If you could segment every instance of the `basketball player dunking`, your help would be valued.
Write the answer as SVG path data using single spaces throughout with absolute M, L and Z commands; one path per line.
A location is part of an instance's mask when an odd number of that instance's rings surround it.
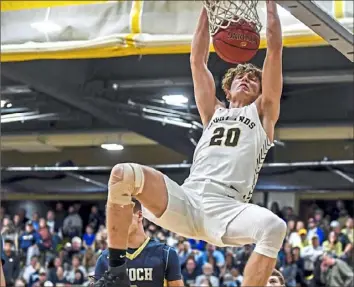
M 240 65 L 228 71 L 223 80 L 223 88 L 230 104 L 229 109 L 217 100 L 213 78 L 207 66 L 210 38 L 207 15 L 203 8 L 192 43 L 191 65 L 196 102 L 204 127 L 204 132 L 196 148 L 189 177 L 181 187 L 166 176 L 151 168 L 131 163 L 118 164 L 111 170 L 107 207 L 107 221 L 110 268 L 97 286 L 130 286 L 125 259 L 126 254 L 128 233 L 133 211 L 132 196 L 141 202 L 144 208 L 144 217 L 167 229 L 189 238 L 200 239 L 219 246 L 237 246 L 253 243 L 257 244 L 245 268 L 243 286 L 266 286 L 274 268 L 277 256 L 286 232 L 286 223 L 267 209 L 248 203 L 252 195 L 262 163 L 272 143 L 274 136 L 274 128 L 279 116 L 280 100 L 282 89 L 282 32 L 275 1 L 267 1 L 267 53 L 262 72 L 251 64 Z

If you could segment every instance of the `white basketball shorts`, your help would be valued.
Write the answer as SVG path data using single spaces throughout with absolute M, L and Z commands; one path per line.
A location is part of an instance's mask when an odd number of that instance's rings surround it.
M 230 245 L 237 246 L 254 243 L 251 239 L 253 236 L 247 234 L 250 224 L 247 218 L 247 210 L 250 206 L 259 207 L 252 204 L 245 203 L 234 198 L 234 191 L 226 187 L 219 184 L 208 181 L 200 182 L 188 182 L 180 186 L 175 182 L 166 176 L 164 177 L 168 193 L 168 205 L 166 210 L 160 218 L 157 218 L 150 212 L 143 207 L 143 213 L 144 217 L 156 224 L 166 229 L 188 238 L 199 239 L 221 247 Z M 230 240 L 223 240 L 228 224 L 237 217 L 241 219 L 239 228 L 240 234 L 240 242 L 233 240 L 232 244 L 225 242 Z M 265 208 L 258 207 L 260 210 Z

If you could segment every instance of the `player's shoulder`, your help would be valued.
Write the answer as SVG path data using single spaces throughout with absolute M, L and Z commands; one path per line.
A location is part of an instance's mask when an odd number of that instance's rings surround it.
M 168 255 L 170 253 L 177 253 L 175 249 L 175 248 L 170 246 L 165 243 L 159 242 L 159 241 L 155 239 L 151 239 L 147 247 L 154 248 L 155 248 L 164 252 L 165 255 Z

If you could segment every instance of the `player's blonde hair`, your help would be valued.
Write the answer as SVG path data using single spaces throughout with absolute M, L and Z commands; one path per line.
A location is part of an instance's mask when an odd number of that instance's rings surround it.
M 233 81 L 236 76 L 241 76 L 247 73 L 250 73 L 257 77 L 260 83 L 262 83 L 262 70 L 250 63 L 245 63 L 247 64 L 240 64 L 235 67 L 236 68 L 231 68 L 227 71 L 222 80 L 222 88 L 225 92 L 230 90 Z

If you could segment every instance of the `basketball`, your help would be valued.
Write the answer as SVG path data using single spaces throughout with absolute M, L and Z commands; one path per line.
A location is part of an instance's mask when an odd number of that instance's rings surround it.
M 231 23 L 229 27 L 225 29 L 220 29 L 213 37 L 213 43 L 215 51 L 220 58 L 227 62 L 235 64 L 247 62 L 251 60 L 256 54 L 259 48 L 260 42 L 260 35 L 253 26 L 245 21 L 242 23 Z

